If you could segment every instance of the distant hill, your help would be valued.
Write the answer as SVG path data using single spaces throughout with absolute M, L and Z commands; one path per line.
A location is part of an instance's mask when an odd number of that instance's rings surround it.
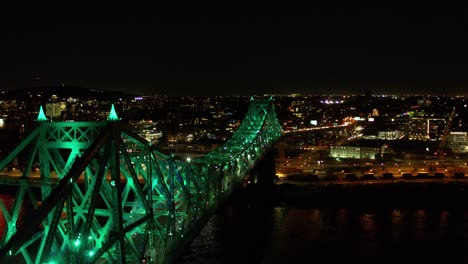
M 49 98 L 53 95 L 55 95 L 59 98 L 68 98 L 68 97 L 84 99 L 112 100 L 116 100 L 119 98 L 125 98 L 130 97 L 135 95 L 120 92 L 112 91 L 108 91 L 100 89 L 96 89 L 86 88 L 71 86 L 56 86 L 52 87 L 44 87 L 32 88 L 13 90 L 4 90 L 0 92 L 0 100 L 31 100 L 31 98 L 37 98 L 39 94 L 41 98 Z

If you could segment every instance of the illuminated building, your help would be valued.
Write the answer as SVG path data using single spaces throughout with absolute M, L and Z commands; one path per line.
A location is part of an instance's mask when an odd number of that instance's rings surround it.
M 334 158 L 340 158 L 363 159 L 376 159 L 376 156 L 380 156 L 381 154 L 381 148 L 362 147 L 348 146 L 331 146 L 330 149 L 330 156 Z
M 466 132 L 460 132 L 456 131 L 458 132 L 452 132 L 448 135 L 447 140 L 447 147 L 451 149 L 455 152 L 461 152 L 465 153 L 468 152 L 468 133 Z
M 163 134 L 159 131 L 157 131 L 156 126 L 156 125 L 153 121 L 149 120 L 143 120 L 136 122 L 132 122 L 131 125 L 133 127 L 133 131 L 143 138 L 149 142 L 154 144 L 158 142 L 159 138 L 161 138 Z
M 45 105 L 47 115 L 53 118 L 61 117 L 62 112 L 65 111 L 66 111 L 66 102 L 53 102 L 51 103 L 47 103 L 46 106 Z
M 395 140 L 400 138 L 404 136 L 404 134 L 402 131 L 396 130 L 388 130 L 384 131 L 378 131 L 377 133 L 377 137 L 378 139 L 387 140 Z
M 435 141 L 439 140 L 443 133 L 445 126 L 445 119 L 439 118 L 414 117 L 413 117 L 410 121 L 409 124 L 408 136 L 410 140 L 428 140 Z

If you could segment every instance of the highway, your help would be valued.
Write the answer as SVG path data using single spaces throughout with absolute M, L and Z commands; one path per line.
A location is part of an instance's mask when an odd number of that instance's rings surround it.
M 408 179 L 404 179 L 400 177 L 399 178 L 389 179 L 363 179 L 349 180 L 340 178 L 336 180 L 304 180 L 300 179 L 296 180 L 290 180 L 286 178 L 278 180 L 276 183 L 277 185 L 286 184 L 316 185 L 328 185 L 332 184 L 339 185 L 352 185 L 375 184 L 400 184 L 409 182 L 414 183 L 428 183 L 433 182 L 446 183 L 450 183 L 461 182 L 468 183 L 468 177 L 458 178 L 453 177 L 449 178 L 419 178 L 415 177 Z

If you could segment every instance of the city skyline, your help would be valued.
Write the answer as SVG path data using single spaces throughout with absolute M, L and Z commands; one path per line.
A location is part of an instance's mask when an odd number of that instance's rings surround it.
M 351 5 L 339 7 L 283 4 L 263 6 L 259 4 L 230 6 L 226 3 L 212 6 L 189 2 L 176 4 L 164 4 L 151 8 L 129 6 L 108 10 L 34 8 L 4 9 L 1 18 L 4 37 L 1 46 L 5 52 L 4 58 L 0 63 L 2 74 L 0 89 L 14 89 L 63 85 L 146 94 L 189 95 L 236 95 L 301 93 L 306 94 L 363 94 L 369 90 L 374 94 L 429 94 L 466 95 L 466 87 L 468 83 L 465 46 L 466 10 L 464 6 L 452 7 L 436 5 L 417 6 L 403 5 L 364 7 Z

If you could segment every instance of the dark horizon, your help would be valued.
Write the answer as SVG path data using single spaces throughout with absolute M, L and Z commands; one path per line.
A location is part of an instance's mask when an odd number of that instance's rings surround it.
M 467 24 L 467 10 L 465 6 L 432 5 L 418 6 L 405 5 L 375 6 L 340 5 L 335 7 L 314 5 L 272 4 L 267 5 L 253 4 L 246 6 L 220 3 L 215 6 L 193 2 L 173 3 L 150 8 L 132 6 L 116 7 L 115 11 L 74 8 L 7 8 L 1 11 L 2 31 L 4 35 L 1 45 L 5 53 L 0 63 L 0 90 L 14 90 L 24 88 L 64 85 L 142 94 L 199 95 L 308 94 L 363 94 L 367 91 L 377 94 L 405 94 L 468 95 L 468 63 L 466 28 Z
M 71 94 L 70 96 L 78 94 L 92 96 L 92 94 L 83 94 L 87 91 L 94 91 L 94 94 L 98 95 L 100 94 L 95 92 L 98 90 L 104 92 L 104 94 L 111 94 L 115 97 L 124 96 L 158 96 L 181 97 L 187 96 L 200 97 L 213 97 L 220 96 L 231 97 L 242 96 L 246 97 L 253 96 L 289 96 L 293 95 L 306 96 L 368 96 L 366 95 L 375 96 L 393 96 L 391 95 L 400 96 L 409 96 L 407 97 L 416 96 L 414 97 L 423 96 L 447 96 L 451 97 L 462 96 L 466 96 L 466 94 L 448 93 L 441 92 L 437 93 L 431 92 L 427 93 L 417 92 L 412 93 L 396 92 L 392 93 L 379 91 L 367 90 L 362 89 L 355 93 L 349 92 L 340 92 L 334 91 L 320 93 L 302 92 L 284 92 L 274 93 L 270 92 L 260 93 L 237 94 L 235 93 L 227 95 L 215 94 L 181 94 L 159 93 L 154 93 L 150 91 L 141 93 L 130 91 L 124 91 L 108 89 L 104 89 L 84 87 L 65 85 L 67 86 L 41 86 L 24 88 L 0 90 L 0 92 L 4 91 L 10 93 L 25 93 L 37 90 L 52 90 L 56 92 L 62 89 L 69 91 L 60 91 L 60 94 Z M 10 95 L 6 94 L 0 97 L 5 98 L 5 96 L 10 97 Z M 52 95 L 57 93 L 51 92 Z

